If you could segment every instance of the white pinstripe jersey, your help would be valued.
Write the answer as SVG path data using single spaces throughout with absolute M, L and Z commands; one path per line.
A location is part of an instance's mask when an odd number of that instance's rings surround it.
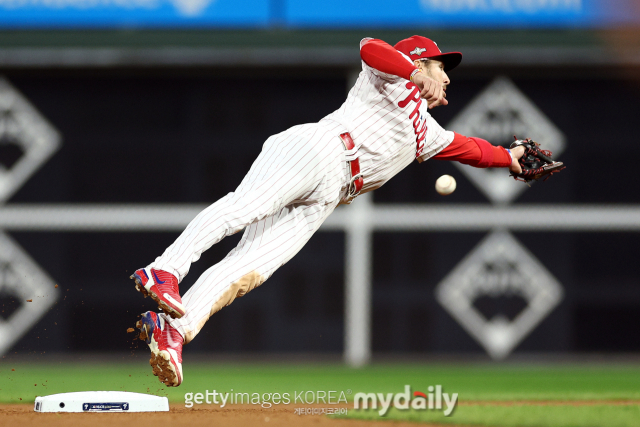
M 421 99 L 417 86 L 401 77 L 381 72 L 371 67 L 362 61 L 362 71 L 354 86 L 350 91 L 346 100 L 341 107 L 321 120 L 338 122 L 350 133 L 358 149 L 358 156 L 364 178 L 363 191 L 370 191 L 378 188 L 416 159 L 421 162 L 435 156 L 453 141 L 454 136 L 453 132 L 444 130 L 429 114 L 426 100 Z M 402 54 L 411 63 L 411 59 Z M 367 39 L 362 39 L 361 46 Z

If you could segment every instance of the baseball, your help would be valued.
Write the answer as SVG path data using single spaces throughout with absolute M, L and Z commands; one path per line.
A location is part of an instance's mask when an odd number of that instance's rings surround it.
M 448 175 L 444 175 L 440 177 L 436 180 L 435 188 L 437 192 L 441 195 L 448 195 L 454 192 L 456 188 L 456 181 L 452 176 Z

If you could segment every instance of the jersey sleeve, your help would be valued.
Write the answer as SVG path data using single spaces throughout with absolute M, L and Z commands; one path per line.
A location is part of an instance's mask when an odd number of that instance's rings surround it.
M 382 40 L 370 38 L 365 38 L 360 43 L 360 52 L 363 63 L 363 68 L 369 71 L 375 75 L 386 80 L 393 81 L 401 79 L 409 80 L 411 74 L 416 68 L 410 58 L 398 51 Z

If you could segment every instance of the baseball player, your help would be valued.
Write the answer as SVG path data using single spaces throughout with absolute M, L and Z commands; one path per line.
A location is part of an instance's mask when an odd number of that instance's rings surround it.
M 447 73 L 461 62 L 462 54 L 458 52 L 442 53 L 434 42 L 425 37 L 413 36 L 391 46 L 381 40 L 366 38 L 360 42 L 362 71 L 342 106 L 317 123 L 298 125 L 267 139 L 260 154 L 237 189 L 208 207 L 192 220 L 182 234 L 154 262 L 132 274 L 137 290 L 154 299 L 163 313 L 145 312 L 137 325 L 141 337 L 150 346 L 152 371 L 168 387 L 182 384 L 182 347 L 196 336 L 211 315 L 264 282 L 301 249 L 338 205 L 351 203 L 358 195 L 378 188 L 415 160 L 422 162 L 432 158 L 457 161 L 480 168 L 495 167 L 508 168 L 514 175 L 522 172 L 519 160 L 527 148 L 519 144 L 511 150 L 492 145 L 483 139 L 464 136 L 444 129 L 429 115 L 429 109 L 448 104 L 445 91 L 450 83 Z M 206 270 L 181 299 L 178 285 L 186 276 L 192 263 L 198 260 L 203 252 L 222 239 L 244 229 L 241 241 L 222 261 Z

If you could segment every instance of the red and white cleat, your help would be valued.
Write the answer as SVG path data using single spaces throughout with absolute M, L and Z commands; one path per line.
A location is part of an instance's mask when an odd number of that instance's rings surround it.
M 179 288 L 177 278 L 172 274 L 162 270 L 154 269 L 144 268 L 135 271 L 131 277 L 136 283 L 135 288 L 146 296 L 150 296 L 166 314 L 173 318 L 179 319 L 186 313 L 179 292 Z
M 183 338 L 179 332 L 155 312 L 146 312 L 141 315 L 141 319 L 137 322 L 136 326 L 140 331 L 139 338 L 147 343 L 151 351 L 150 364 L 153 370 L 153 374 L 158 377 L 161 382 L 170 387 L 177 387 L 183 382 L 182 365 L 182 356 Z

